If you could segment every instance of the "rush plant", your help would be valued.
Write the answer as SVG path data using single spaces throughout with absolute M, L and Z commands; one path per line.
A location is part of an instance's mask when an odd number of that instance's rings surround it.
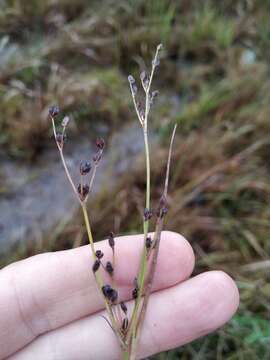
M 140 266 L 137 276 L 133 282 L 131 296 L 134 300 L 131 308 L 119 299 L 114 273 L 116 265 L 115 258 L 115 246 L 114 235 L 111 231 L 108 237 L 108 242 L 112 252 L 112 262 L 108 261 L 104 264 L 102 251 L 95 248 L 90 219 L 87 209 L 87 203 L 93 184 L 96 172 L 102 157 L 105 145 L 104 140 L 100 138 L 96 140 L 96 152 L 91 161 L 82 161 L 78 170 L 79 182 L 76 186 L 71 176 L 64 155 L 64 147 L 66 136 L 66 129 L 70 119 L 66 115 L 61 122 L 61 130 L 57 131 L 56 121 L 60 109 L 56 106 L 52 106 L 49 111 L 49 116 L 52 122 L 54 136 L 66 174 L 76 197 L 81 207 L 91 250 L 93 258 L 92 270 L 94 274 L 98 288 L 103 298 L 108 316 L 107 321 L 118 340 L 122 353 L 122 358 L 126 360 L 134 360 L 136 356 L 141 329 L 143 325 L 155 274 L 161 236 L 165 216 L 168 210 L 167 201 L 168 183 L 173 142 L 176 130 L 176 124 L 173 130 L 170 143 L 163 193 L 155 210 L 151 206 L 150 155 L 148 133 L 148 126 L 150 110 L 159 91 L 152 91 L 151 87 L 155 71 L 159 64 L 159 54 L 162 48 L 161 44 L 157 47 L 149 75 L 145 70 L 140 75 L 141 84 L 144 95 L 144 106 L 138 100 L 138 89 L 134 77 L 129 75 L 128 79 L 135 110 L 142 129 L 144 141 L 146 170 L 146 187 L 144 212 L 142 216 L 144 239 L 144 244 L 141 254 Z M 149 225 L 151 219 L 155 219 L 155 231 L 153 236 L 149 236 Z M 108 273 L 110 278 L 110 283 L 105 282 L 104 271 Z

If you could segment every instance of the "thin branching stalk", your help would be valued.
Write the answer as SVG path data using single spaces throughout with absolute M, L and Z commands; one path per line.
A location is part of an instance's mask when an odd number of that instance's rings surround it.
M 163 45 L 159 45 L 156 50 L 154 58 L 152 62 L 152 66 L 151 71 L 149 79 L 144 71 L 141 75 L 142 86 L 145 92 L 145 108 L 144 113 L 140 113 L 137 103 L 135 98 L 137 90 L 136 86 L 135 81 L 132 76 L 129 78 L 131 91 L 132 96 L 138 118 L 142 126 L 143 132 L 145 153 L 146 173 L 146 189 L 145 210 L 150 212 L 151 201 L 150 203 L 151 191 L 151 184 L 150 161 L 149 143 L 148 134 L 148 121 L 151 101 L 153 101 L 151 91 L 151 86 L 155 70 L 158 65 L 159 59 L 158 61 L 159 52 Z M 141 298 L 142 298 L 145 281 L 145 277 L 147 272 L 147 250 L 144 245 L 143 250 L 138 278 L 138 282 L 139 288 L 138 296 L 135 302 L 135 306 L 132 314 L 131 321 L 131 325 L 129 331 L 129 338 L 136 338 L 136 331 L 138 319 L 138 315 L 140 310 Z M 149 218 L 143 218 L 144 242 L 145 245 L 149 230 Z
M 173 143 L 177 127 L 177 123 L 174 127 L 171 138 L 168 157 L 166 170 L 166 174 L 163 193 L 161 200 L 164 204 L 160 207 L 160 212 L 158 216 L 155 231 L 153 242 L 153 251 L 152 256 L 153 256 L 150 267 L 149 271 L 149 275 L 147 280 L 147 284 L 144 295 L 142 307 L 139 317 L 136 335 L 138 339 L 138 333 L 142 324 L 143 324 L 144 319 L 148 303 L 152 288 L 155 273 L 156 269 L 157 259 L 159 251 L 160 242 L 162 229 L 163 229 L 164 220 L 164 216 L 163 211 L 168 209 L 165 209 L 168 190 L 168 185 L 170 169 L 171 160 Z
M 60 135 L 60 141 L 56 130 L 54 116 L 50 116 L 51 118 L 55 140 L 66 175 L 77 198 L 78 199 L 82 209 L 84 221 L 86 228 L 88 238 L 91 249 L 93 260 L 94 263 L 97 260 L 92 232 L 89 218 L 86 205 L 89 194 L 92 188 L 96 172 L 98 166 L 99 160 L 94 161 L 94 167 L 90 178 L 88 190 L 87 195 L 82 199 L 83 187 L 83 177 L 81 173 L 80 178 L 80 182 L 79 186 L 81 194 L 79 197 L 77 190 L 66 163 L 63 151 L 64 143 L 64 138 L 66 126 L 64 126 Z M 115 316 L 111 305 L 107 299 L 104 295 L 102 291 L 102 287 L 104 286 L 104 281 L 102 275 L 99 270 L 94 272 L 96 282 L 100 292 L 103 296 L 104 301 L 108 316 L 109 316 L 111 327 L 118 339 L 121 348 L 125 351 L 127 347 L 122 337 L 120 330 L 120 324 L 116 316 Z M 101 157 L 103 149 L 101 149 L 98 155 L 98 159 Z
M 88 238 L 91 248 L 94 262 L 96 259 L 95 249 L 94 246 L 94 242 L 90 225 L 90 223 L 87 211 L 86 204 L 84 203 L 82 203 L 82 209 L 84 220 L 86 227 Z
M 63 166 L 65 170 L 66 175 L 75 194 L 78 199 L 78 194 L 76 188 L 72 179 L 66 163 L 65 158 L 63 152 L 63 141 L 62 144 L 60 144 L 58 143 L 56 130 L 54 118 L 51 115 L 51 118 L 53 129 L 55 141 L 60 154 L 61 159 Z M 63 131 L 63 137 L 64 135 L 64 129 Z
M 137 89 L 135 79 L 130 75 L 129 80 L 132 97 L 136 113 L 139 121 L 142 127 L 143 132 L 145 155 L 146 179 L 145 204 L 143 222 L 144 243 L 140 261 L 140 265 L 138 275 L 134 280 L 134 287 L 132 294 L 135 302 L 132 313 L 129 320 L 127 312 L 127 307 L 124 302 L 120 302 L 116 288 L 116 283 L 114 273 L 115 268 L 117 265 L 115 261 L 115 249 L 114 234 L 110 233 L 108 240 L 112 251 L 112 264 L 109 260 L 106 265 L 102 262 L 103 252 L 95 249 L 94 241 L 91 228 L 91 224 L 87 208 L 87 200 L 92 189 L 97 170 L 104 148 L 105 143 L 103 139 L 96 139 L 97 152 L 93 157 L 92 161 L 82 161 L 80 165 L 80 180 L 77 188 L 76 187 L 66 163 L 63 150 L 66 133 L 66 127 L 69 121 L 69 117 L 64 117 L 62 124 L 62 131 L 57 134 L 55 123 L 55 117 L 59 114 L 59 109 L 56 105 L 49 109 L 49 114 L 52 121 L 53 131 L 56 143 L 64 169 L 73 191 L 81 206 L 88 239 L 93 259 L 93 266 L 92 268 L 97 286 L 103 298 L 108 317 L 103 317 L 111 328 L 118 340 L 122 353 L 123 360 L 135 360 L 140 332 L 143 324 L 155 273 L 162 229 L 166 212 L 168 183 L 173 142 L 176 130 L 176 125 L 172 134 L 169 151 L 165 181 L 163 193 L 157 212 L 157 218 L 153 240 L 148 236 L 149 232 L 149 221 L 152 217 L 151 202 L 151 179 L 150 156 L 148 133 L 148 123 L 150 110 L 158 91 L 151 92 L 151 86 L 156 67 L 159 65 L 159 51 L 162 49 L 160 44 L 156 50 L 149 77 L 144 71 L 140 76 L 142 85 L 145 95 L 145 105 L 143 111 L 136 99 Z M 101 268 L 110 275 L 110 284 L 105 284 Z
M 177 125 L 175 125 L 172 133 L 167 163 L 165 180 L 163 194 L 161 198 L 161 204 L 157 220 L 156 225 L 153 241 L 153 251 L 151 255 L 152 258 L 150 264 L 149 269 L 149 273 L 148 277 L 141 309 L 138 318 L 137 326 L 135 334 L 131 339 L 130 352 L 130 360 L 135 360 L 136 356 L 138 340 L 139 340 L 140 333 L 145 317 L 147 307 L 152 288 L 153 283 L 156 270 L 157 261 L 159 250 L 162 229 L 163 229 L 165 212 L 167 211 L 165 207 L 168 189 L 168 185 L 171 159 L 173 143 L 176 131 Z

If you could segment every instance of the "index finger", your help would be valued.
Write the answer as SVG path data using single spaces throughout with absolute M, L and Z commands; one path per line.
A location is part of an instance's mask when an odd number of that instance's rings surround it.
M 0 284 L 1 288 L 0 309 L 0 359 L 4 358 L 18 350 L 33 340 L 39 335 L 67 324 L 82 317 L 103 309 L 103 300 L 98 292 L 92 271 L 92 259 L 89 245 L 75 249 L 38 255 L 12 265 L 0 271 Z M 175 233 L 163 231 L 157 267 L 157 275 L 153 286 L 154 290 L 166 288 L 184 280 L 190 276 L 194 263 L 194 257 L 191 247 L 183 237 Z M 119 298 L 124 301 L 130 298 L 132 282 L 138 271 L 143 240 L 143 235 L 119 237 L 116 241 L 116 260 L 115 277 L 119 292 Z M 107 240 L 96 244 L 96 248 L 104 252 L 105 261 L 111 258 L 111 250 L 107 244 Z

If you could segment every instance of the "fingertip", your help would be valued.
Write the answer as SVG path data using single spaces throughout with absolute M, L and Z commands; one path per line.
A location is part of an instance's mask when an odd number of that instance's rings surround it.
M 225 323 L 230 320 L 230 319 L 238 309 L 240 300 L 239 291 L 235 282 L 228 274 L 223 271 L 215 270 L 216 271 L 211 271 L 207 273 L 210 277 L 211 281 L 212 292 L 219 295 L 219 300 L 222 304 L 223 310 L 221 313 L 220 318 L 221 326 Z
M 193 279 L 200 285 L 198 288 L 198 298 L 200 298 L 201 308 L 201 313 L 198 318 L 198 322 L 200 324 L 202 335 L 213 331 L 221 327 L 230 320 L 237 310 L 239 305 L 239 291 L 233 279 L 226 273 L 222 271 L 208 271 L 197 276 Z
M 193 250 L 190 244 L 183 236 L 178 233 L 170 231 L 163 231 L 161 238 L 161 253 L 163 257 L 166 256 L 171 260 L 163 263 L 166 268 L 164 271 L 173 271 L 175 275 L 175 284 L 189 278 L 194 268 L 195 258 Z
M 150 299 L 148 313 L 146 320 L 147 324 L 144 328 L 144 335 L 141 348 L 142 354 L 149 356 L 156 352 L 157 350 L 162 351 L 177 347 L 210 333 L 223 326 L 233 316 L 237 309 L 239 304 L 239 295 L 237 287 L 231 277 L 222 271 L 209 271 L 196 276 L 182 283 L 152 295 Z

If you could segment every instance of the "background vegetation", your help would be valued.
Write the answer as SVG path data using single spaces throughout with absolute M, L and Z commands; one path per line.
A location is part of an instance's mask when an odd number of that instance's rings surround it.
M 224 269 L 236 279 L 241 293 L 241 305 L 238 313 L 228 325 L 211 335 L 177 350 L 155 356 L 153 359 L 227 359 L 270 359 L 270 284 L 270 244 L 269 240 L 270 194 L 269 172 L 270 128 L 269 116 L 270 110 L 269 52 L 270 46 L 270 1 L 241 0 L 209 1 L 183 0 L 179 1 L 161 0 L 92 1 L 50 0 L 2 0 L 0 6 L 0 156 L 22 162 L 32 162 L 54 144 L 51 140 L 51 129 L 46 117 L 49 105 L 56 102 L 74 118 L 73 137 L 78 138 L 82 130 L 92 132 L 98 122 L 108 124 L 111 134 L 135 118 L 128 92 L 127 75 L 131 72 L 136 74 L 145 66 L 144 59 L 150 60 L 156 45 L 162 41 L 165 46 L 158 77 L 154 83 L 162 92 L 151 120 L 160 143 L 152 157 L 155 200 L 160 196 L 166 156 L 168 130 L 175 121 L 180 123 L 175 147 L 173 176 L 170 187 L 170 209 L 166 227 L 184 234 L 191 242 L 197 257 L 196 273 L 209 269 Z M 136 167 L 118 181 L 113 192 L 100 194 L 93 206 L 96 238 L 103 238 L 113 229 L 118 233 L 141 231 L 142 198 L 144 191 L 144 163 L 139 159 Z M 33 254 L 41 250 L 57 250 L 81 244 L 86 240 L 78 217 L 40 245 L 27 248 L 23 252 L 11 254 L 5 263 Z

